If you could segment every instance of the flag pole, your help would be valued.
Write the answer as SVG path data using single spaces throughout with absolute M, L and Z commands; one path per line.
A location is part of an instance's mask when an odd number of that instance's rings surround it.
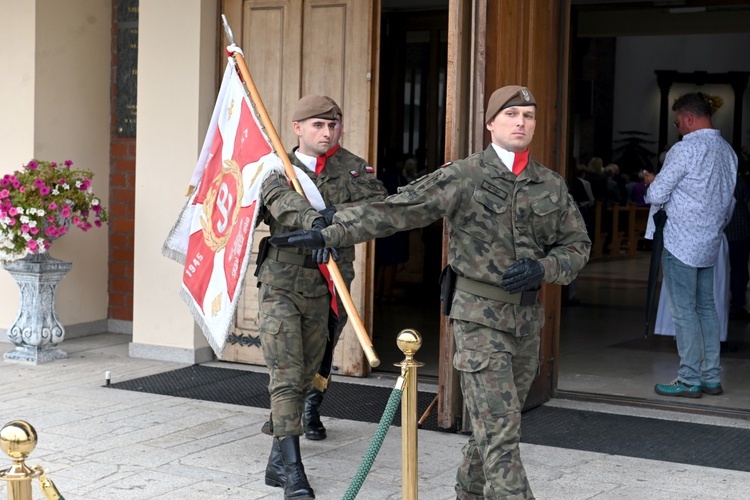
M 264 127 L 274 149 L 284 165 L 285 174 L 296 191 L 304 196 L 304 192 L 297 178 L 296 173 L 288 157 L 258 92 L 242 54 L 236 51 L 231 54 L 236 63 L 251 99 L 258 113 L 261 123 Z M 327 266 L 337 292 L 351 321 L 358 340 L 363 349 L 369 363 L 373 367 L 379 366 L 380 360 L 375 352 L 370 338 L 363 323 L 335 261 L 330 259 Z M 231 44 L 235 45 L 231 30 L 223 13 L 222 18 L 225 31 Z

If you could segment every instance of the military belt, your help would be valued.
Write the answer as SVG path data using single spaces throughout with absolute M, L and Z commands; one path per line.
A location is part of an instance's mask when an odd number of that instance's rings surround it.
M 455 285 L 455 289 L 477 296 L 489 299 L 508 303 L 518 305 L 526 306 L 535 304 L 537 301 L 539 290 L 527 291 L 511 294 L 498 287 L 457 275 Z
M 314 269 L 318 268 L 318 265 L 311 255 L 300 254 L 283 249 L 272 247 L 268 251 L 268 258 L 279 262 Z

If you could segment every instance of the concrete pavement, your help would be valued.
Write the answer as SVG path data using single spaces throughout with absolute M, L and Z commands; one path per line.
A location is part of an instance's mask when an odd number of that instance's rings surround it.
M 60 346 L 70 358 L 36 366 L 0 361 L 0 427 L 13 420 L 25 420 L 34 426 L 40 439 L 26 464 L 43 466 L 66 500 L 103 499 L 283 499 L 282 490 L 264 485 L 264 472 L 271 439 L 259 432 L 268 410 L 105 388 L 105 372 L 110 370 L 112 383 L 179 368 L 186 365 L 128 357 L 129 335 L 104 334 L 67 340 Z M 522 455 L 535 496 L 541 500 L 614 499 L 713 499 L 746 498 L 750 489 L 750 473 L 534 445 L 522 444 Z M 317 442 L 302 440 L 302 452 L 307 473 L 318 499 L 342 499 L 375 432 L 376 424 L 326 418 L 329 439 Z M 419 430 L 419 498 L 434 500 L 454 499 L 453 485 L 455 472 L 467 436 Z M 364 500 L 401 499 L 401 428 L 392 427 L 357 498 Z M 558 400 L 546 404 L 742 428 L 750 428 L 748 421 Z M 9 458 L 0 452 L 0 469 L 10 465 Z M 34 481 L 34 499 L 45 498 Z M 0 482 L 0 499 L 7 497 L 7 486 Z M 0 353 L 12 349 L 12 344 L 0 343 Z

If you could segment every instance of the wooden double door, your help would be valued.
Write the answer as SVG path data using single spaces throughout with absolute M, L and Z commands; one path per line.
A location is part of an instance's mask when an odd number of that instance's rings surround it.
M 341 105 L 344 117 L 343 146 L 376 165 L 378 119 L 381 0 L 223 0 L 221 7 L 234 32 L 237 43 L 243 48 L 248 65 L 265 105 L 287 151 L 297 144 L 291 125 L 291 112 L 297 100 L 305 94 L 329 95 Z M 489 138 L 483 126 L 483 106 L 493 89 L 510 84 L 522 84 L 531 87 L 537 100 L 539 121 L 531 154 L 564 177 L 567 97 L 567 45 L 570 7 L 569 0 L 542 0 L 528 3 L 522 0 L 448 0 L 448 42 L 444 129 L 445 161 L 460 158 L 485 147 Z M 536 405 L 550 398 L 555 388 L 557 349 L 559 333 L 560 287 L 546 286 L 543 293 L 547 322 L 542 333 L 541 369 L 526 405 Z M 250 272 L 232 337 L 235 342 L 227 346 L 223 360 L 263 364 L 255 321 L 257 313 L 257 288 Z M 447 320 L 440 324 L 439 384 L 438 425 L 445 428 L 460 426 L 461 400 L 456 371 L 452 369 L 453 339 Z M 360 244 L 357 249 L 355 269 L 357 276 L 349 291 L 368 331 L 372 331 L 373 279 L 373 244 Z M 347 325 L 333 358 L 340 374 L 365 377 L 370 369 L 351 328 Z M 404 54 L 391 54 L 396 59 Z

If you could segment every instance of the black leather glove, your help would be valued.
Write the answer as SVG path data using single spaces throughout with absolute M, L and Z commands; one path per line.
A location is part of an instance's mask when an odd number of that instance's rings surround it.
M 324 217 L 326 222 L 326 226 L 330 226 L 333 222 L 333 218 L 336 212 L 336 210 L 335 206 L 331 205 L 320 211 L 319 210 L 320 215 Z
M 544 268 L 537 260 L 529 258 L 523 258 L 510 266 L 502 276 L 501 285 L 504 290 L 510 293 L 519 293 L 523 291 L 535 289 L 542 283 L 544 276 Z
M 319 230 L 299 230 L 285 233 L 270 237 L 269 241 L 273 246 L 281 248 L 295 247 L 300 248 L 320 249 L 326 246 L 324 237 Z
M 328 262 L 330 257 L 332 257 L 334 261 L 338 261 L 339 255 L 337 248 L 323 248 L 321 249 L 316 249 L 312 251 L 312 258 L 319 264 L 324 264 Z
M 330 225 L 331 224 L 327 221 L 325 217 L 318 217 L 313 221 L 312 225 L 312 229 L 320 231 Z

